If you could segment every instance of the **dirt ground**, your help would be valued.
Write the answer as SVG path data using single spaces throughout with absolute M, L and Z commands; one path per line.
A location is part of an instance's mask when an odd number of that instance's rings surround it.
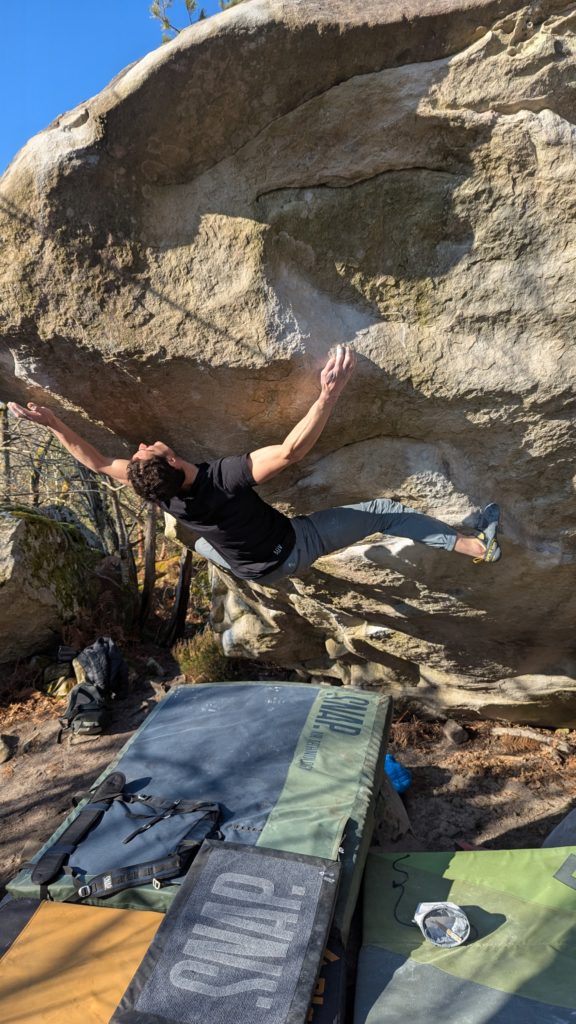
M 468 738 L 460 746 L 445 737 L 442 723 L 419 720 L 415 714 L 397 715 L 390 737 L 390 751 L 412 772 L 412 785 L 403 798 L 411 827 L 390 832 L 384 824 L 376 838 L 379 845 L 405 850 L 450 850 L 474 847 L 491 849 L 537 846 L 576 802 L 576 732 L 555 734 L 545 730 L 531 730 L 539 739 L 527 739 L 519 735 L 495 735 L 496 722 L 464 723 Z M 4 885 L 45 840 L 72 807 L 73 796 L 87 789 L 164 693 L 171 679 L 169 670 L 162 679 L 141 677 L 126 698 L 115 703 L 106 734 L 76 744 L 68 733 L 61 734 L 57 718 L 66 705 L 66 699 L 58 700 L 32 690 L 0 709 L 0 732 L 13 750 L 10 759 L 0 766 L 0 811 L 3 823 L 0 838 L 0 885 Z
M 0 709 L 0 733 L 13 749 L 11 758 L 0 766 L 0 815 L 2 822 L 0 837 L 0 887 L 17 873 L 19 864 L 31 856 L 72 808 L 74 795 L 88 789 L 92 783 L 143 720 L 157 699 L 153 687 L 144 685 L 114 706 L 109 726 L 105 734 L 82 743 L 73 743 L 70 735 L 61 733 L 57 716 L 66 708 L 67 700 L 50 698 L 36 691 L 31 696 Z
M 506 723 L 490 722 L 461 723 L 468 737 L 458 746 L 446 737 L 442 723 L 423 721 L 412 715 L 398 716 L 391 730 L 389 750 L 412 773 L 412 784 L 402 797 L 411 828 L 409 833 L 394 837 L 384 834 L 381 844 L 405 850 L 508 849 L 540 846 L 543 840 L 576 803 L 576 732 L 554 732 L 544 729 L 527 729 L 535 738 L 522 736 L 523 726 L 507 727 Z M 498 736 L 496 729 L 509 728 L 509 732 Z

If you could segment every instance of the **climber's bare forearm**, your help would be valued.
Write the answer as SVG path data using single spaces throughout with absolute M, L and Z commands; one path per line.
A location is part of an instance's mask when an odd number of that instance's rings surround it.
M 252 452 L 249 456 L 253 478 L 257 484 L 264 482 L 276 475 L 288 466 L 301 460 L 309 453 L 318 440 L 335 406 L 341 392 L 349 380 L 355 365 L 355 354 L 346 346 L 339 345 L 329 358 L 321 374 L 321 393 L 305 415 L 289 433 L 281 444 L 269 446 Z
M 319 398 L 281 444 L 268 446 L 251 452 L 249 456 L 250 467 L 254 481 L 258 484 L 270 479 L 292 464 L 299 462 L 312 448 L 320 436 L 335 404 L 322 403 Z
M 289 433 L 280 447 L 280 452 L 287 463 L 297 462 L 304 458 L 315 445 L 322 433 L 326 424 L 336 405 L 337 397 L 328 397 L 320 395 L 305 415 Z
M 129 460 L 121 459 L 112 459 L 102 453 L 68 426 L 49 408 L 30 403 L 25 408 L 12 401 L 9 406 L 11 412 L 18 418 L 27 419 L 50 430 L 68 452 L 78 461 L 87 468 L 95 472 L 105 474 L 123 482 L 127 482 L 126 468 Z
M 119 459 L 110 459 L 61 421 L 58 424 L 49 428 L 63 446 L 76 460 L 89 469 L 97 473 L 101 473 L 123 481 L 127 481 L 126 472 L 127 460 Z

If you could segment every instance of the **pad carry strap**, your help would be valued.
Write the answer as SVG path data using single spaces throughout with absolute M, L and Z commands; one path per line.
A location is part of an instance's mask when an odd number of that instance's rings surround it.
M 181 874 L 200 847 L 205 838 L 214 833 L 220 814 L 220 805 L 213 803 L 183 801 L 180 806 L 174 813 L 187 813 L 196 812 L 198 817 L 191 827 L 186 838 L 180 842 L 175 852 L 160 860 L 131 865 L 101 873 L 84 884 L 71 867 L 64 867 L 65 873 L 71 876 L 76 888 L 76 894 L 68 898 L 65 902 L 75 903 L 88 898 L 92 899 L 106 897 L 126 889 L 152 882 L 156 888 L 160 888 L 162 880 L 174 878 Z M 149 820 L 152 825 L 161 818 L 157 816 Z M 160 817 L 171 816 L 165 814 Z
M 112 801 L 122 795 L 126 780 L 122 772 L 114 772 L 105 778 L 98 788 L 92 794 L 92 799 L 85 806 L 62 834 L 54 845 L 45 852 L 36 863 L 31 875 L 32 882 L 44 887 L 54 880 L 61 871 L 67 858 L 93 826 L 97 823 Z
M 138 835 L 146 831 L 160 821 L 180 814 L 204 812 L 202 816 L 206 815 L 214 819 L 214 825 L 218 819 L 220 811 L 219 805 L 203 801 L 166 800 L 152 796 L 144 794 L 140 795 L 128 795 L 123 798 L 124 803 L 140 803 L 156 811 L 155 815 L 140 815 L 131 813 L 131 818 L 142 818 L 144 823 L 122 840 L 125 845 Z
M 91 879 L 89 883 L 82 883 L 70 868 L 64 868 L 65 873 L 71 875 L 76 889 L 75 895 L 67 898 L 65 902 L 76 903 L 89 898 L 95 899 L 109 896 L 129 888 L 136 887 L 152 882 L 156 888 L 160 888 L 160 882 L 164 879 L 177 877 L 181 873 L 183 866 L 183 857 L 177 853 L 160 861 L 131 865 L 98 875 Z

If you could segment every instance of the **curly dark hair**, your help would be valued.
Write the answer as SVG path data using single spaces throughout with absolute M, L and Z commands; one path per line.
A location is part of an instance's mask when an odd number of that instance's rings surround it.
M 133 459 L 129 461 L 126 470 L 128 479 L 137 494 L 144 499 L 155 502 L 167 502 L 181 490 L 185 479 L 185 474 L 182 469 L 171 466 L 164 456 L 155 455 L 149 459 Z

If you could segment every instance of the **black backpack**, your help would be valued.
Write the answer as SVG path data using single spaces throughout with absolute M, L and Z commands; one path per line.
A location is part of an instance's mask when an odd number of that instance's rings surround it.
M 76 676 L 80 681 L 70 692 L 67 708 L 59 720 L 63 727 L 72 729 L 74 733 L 82 735 L 100 735 L 108 721 L 112 700 L 125 688 L 127 676 L 127 666 L 113 641 L 107 637 L 100 637 L 91 645 L 78 654 L 73 663 Z

